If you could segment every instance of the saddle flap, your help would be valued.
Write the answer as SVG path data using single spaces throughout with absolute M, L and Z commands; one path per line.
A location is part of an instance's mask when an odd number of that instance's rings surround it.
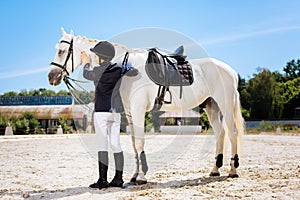
M 159 57 L 153 52 L 155 51 L 149 51 L 147 60 L 145 65 L 145 69 L 148 76 L 153 82 L 159 85 L 165 85 L 165 71 L 163 65 L 164 64 L 161 64 Z

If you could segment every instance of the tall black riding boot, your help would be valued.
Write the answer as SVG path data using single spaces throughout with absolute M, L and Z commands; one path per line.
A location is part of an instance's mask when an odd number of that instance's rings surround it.
M 99 173 L 99 178 L 97 182 L 95 183 L 90 185 L 89 187 L 94 189 L 98 189 L 107 188 L 108 186 L 107 178 L 108 164 L 108 152 L 104 151 L 99 151 L 98 154 Z
M 122 187 L 124 182 L 122 178 L 124 165 L 124 157 L 123 152 L 119 152 L 121 153 L 114 153 L 115 164 L 116 172 L 115 170 L 115 175 L 113 179 L 109 184 L 110 187 Z

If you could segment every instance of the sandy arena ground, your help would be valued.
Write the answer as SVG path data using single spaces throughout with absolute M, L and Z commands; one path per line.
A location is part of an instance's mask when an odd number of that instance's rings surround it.
M 245 135 L 244 140 L 244 147 L 243 156 L 240 160 L 240 165 L 238 169 L 240 177 L 235 179 L 227 178 L 227 173 L 229 169 L 229 156 L 225 158 L 220 177 L 208 177 L 214 160 L 214 135 L 147 135 L 145 150 L 149 167 L 149 171 L 147 175 L 148 183 L 144 185 L 131 187 L 126 189 L 116 188 L 110 188 L 102 190 L 90 190 L 87 186 L 98 179 L 98 173 L 94 135 L 83 134 L 81 135 L 56 135 L 34 136 L 0 136 L 0 167 L 1 171 L 0 178 L 0 199 L 76 199 L 80 200 L 91 199 L 265 199 L 300 199 L 300 136 L 274 135 Z M 133 157 L 130 139 L 128 135 L 122 135 L 121 140 L 125 155 L 125 163 L 124 180 L 128 182 L 133 172 Z M 112 153 L 110 159 L 109 180 L 114 176 Z

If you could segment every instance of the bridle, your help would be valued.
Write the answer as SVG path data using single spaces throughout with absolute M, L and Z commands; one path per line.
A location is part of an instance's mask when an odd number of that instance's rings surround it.
M 73 84 L 75 84 L 82 89 L 85 90 L 83 87 L 78 84 L 79 83 L 87 83 L 87 81 L 82 81 L 74 79 L 68 76 L 70 75 L 68 71 L 67 70 L 67 63 L 71 56 L 72 68 L 72 73 L 74 70 L 74 64 L 73 45 L 73 38 L 70 42 L 65 40 L 61 40 L 60 43 L 65 43 L 70 45 L 68 51 L 64 64 L 62 65 L 58 63 L 52 62 L 50 64 L 58 67 L 62 69 L 61 74 L 64 72 L 66 72 L 67 76 L 64 77 L 63 80 L 67 87 L 69 91 L 75 100 L 80 103 L 84 103 L 83 102 L 75 93 L 77 91 L 75 87 L 72 85 L 70 81 L 73 81 Z
M 78 94 L 76 94 L 77 89 L 72 84 L 70 81 L 71 81 L 80 88 L 84 91 L 87 91 L 78 83 L 86 83 L 89 81 L 83 81 L 74 79 L 70 77 L 70 73 L 67 70 L 67 63 L 71 56 L 72 68 L 72 74 L 74 70 L 74 64 L 73 45 L 73 39 L 70 40 L 72 41 L 61 40 L 60 43 L 65 43 L 70 45 L 68 51 L 65 61 L 63 65 L 58 63 L 52 62 L 50 64 L 58 67 L 62 69 L 61 74 L 64 72 L 66 72 L 67 76 L 64 77 L 63 80 L 67 87 L 69 91 L 73 97 L 76 101 L 82 104 L 85 104 L 80 98 Z M 122 63 L 122 66 L 126 66 L 127 65 L 129 53 L 127 51 L 124 58 L 124 59 Z M 123 75 L 126 72 L 122 72 Z M 91 109 L 88 107 L 87 105 L 88 109 Z
M 50 65 L 53 65 L 58 67 L 62 69 L 62 72 L 66 72 L 68 76 L 69 74 L 69 72 L 67 70 L 67 63 L 69 60 L 71 56 L 72 66 L 72 73 L 74 70 L 74 63 L 73 48 L 73 38 L 70 42 L 65 40 L 61 40 L 60 43 L 66 43 L 70 45 L 69 47 L 67 56 L 65 61 L 63 65 L 53 62 L 50 63 Z

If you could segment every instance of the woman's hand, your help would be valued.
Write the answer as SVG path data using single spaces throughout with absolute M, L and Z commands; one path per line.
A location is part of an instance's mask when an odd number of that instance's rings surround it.
M 81 51 L 81 64 L 86 64 L 91 62 L 91 60 L 89 56 L 87 55 L 85 51 Z

